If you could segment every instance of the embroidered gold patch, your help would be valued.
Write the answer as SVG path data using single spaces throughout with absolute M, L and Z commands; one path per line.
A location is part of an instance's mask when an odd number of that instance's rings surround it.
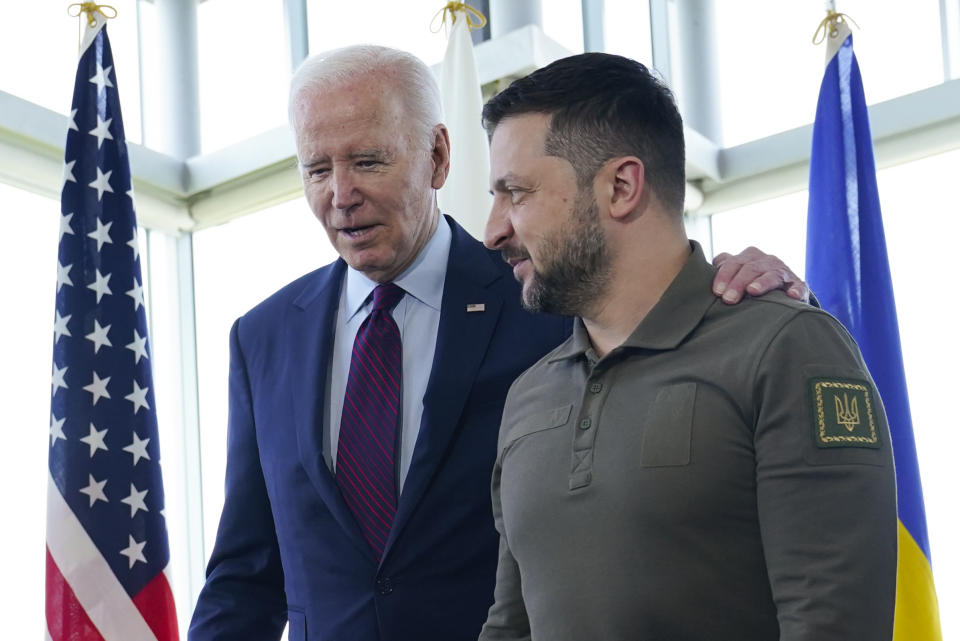
M 814 438 L 816 445 L 821 448 L 844 447 L 856 447 L 877 448 L 881 446 L 878 433 L 872 389 L 868 382 L 860 380 L 815 378 L 809 380 L 812 409 Z

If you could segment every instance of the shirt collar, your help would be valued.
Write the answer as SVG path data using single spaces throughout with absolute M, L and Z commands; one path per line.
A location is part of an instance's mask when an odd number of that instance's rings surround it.
M 706 260 L 699 243 L 690 240 L 691 252 L 684 265 L 657 303 L 617 350 L 626 347 L 664 350 L 676 348 L 700 323 L 710 306 L 717 300 L 711 288 L 715 270 Z M 592 348 L 585 326 L 580 318 L 576 318 L 572 335 L 554 354 L 550 361 L 563 360 L 587 354 Z
M 452 237 L 451 229 L 443 217 L 439 217 L 438 223 L 431 237 L 410 266 L 393 281 L 407 293 L 429 307 L 439 310 L 442 302 L 443 288 Z M 346 274 L 344 305 L 347 322 L 364 308 L 378 283 L 370 279 L 362 273 L 348 266 Z

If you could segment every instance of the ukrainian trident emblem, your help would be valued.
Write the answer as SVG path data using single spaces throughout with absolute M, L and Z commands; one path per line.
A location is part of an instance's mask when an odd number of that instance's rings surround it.
M 860 422 L 860 418 L 857 397 L 855 394 L 852 399 L 844 392 L 842 402 L 839 395 L 834 396 L 837 419 L 837 423 L 845 426 L 848 432 L 853 432 L 855 428 Z

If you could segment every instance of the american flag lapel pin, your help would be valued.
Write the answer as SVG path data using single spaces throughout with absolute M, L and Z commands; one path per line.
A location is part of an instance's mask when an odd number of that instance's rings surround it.
M 466 312 L 485 312 L 485 303 L 471 303 L 466 305 Z

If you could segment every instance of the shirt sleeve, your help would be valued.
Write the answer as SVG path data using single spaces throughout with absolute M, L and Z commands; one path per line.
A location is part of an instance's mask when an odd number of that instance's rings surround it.
M 531 637 L 529 621 L 522 594 L 521 576 L 518 564 L 510 550 L 504 527 L 500 487 L 501 471 L 501 459 L 499 455 L 492 476 L 492 505 L 495 527 L 500 535 L 499 554 L 494 595 L 494 602 L 489 611 L 487 620 L 481 631 L 479 641 L 530 641 Z
M 763 549 L 783 641 L 879 640 L 892 638 L 897 556 L 897 520 L 895 478 L 888 426 L 881 400 L 855 343 L 842 326 L 830 315 L 812 310 L 798 312 L 774 337 L 758 361 L 754 393 L 757 498 Z

